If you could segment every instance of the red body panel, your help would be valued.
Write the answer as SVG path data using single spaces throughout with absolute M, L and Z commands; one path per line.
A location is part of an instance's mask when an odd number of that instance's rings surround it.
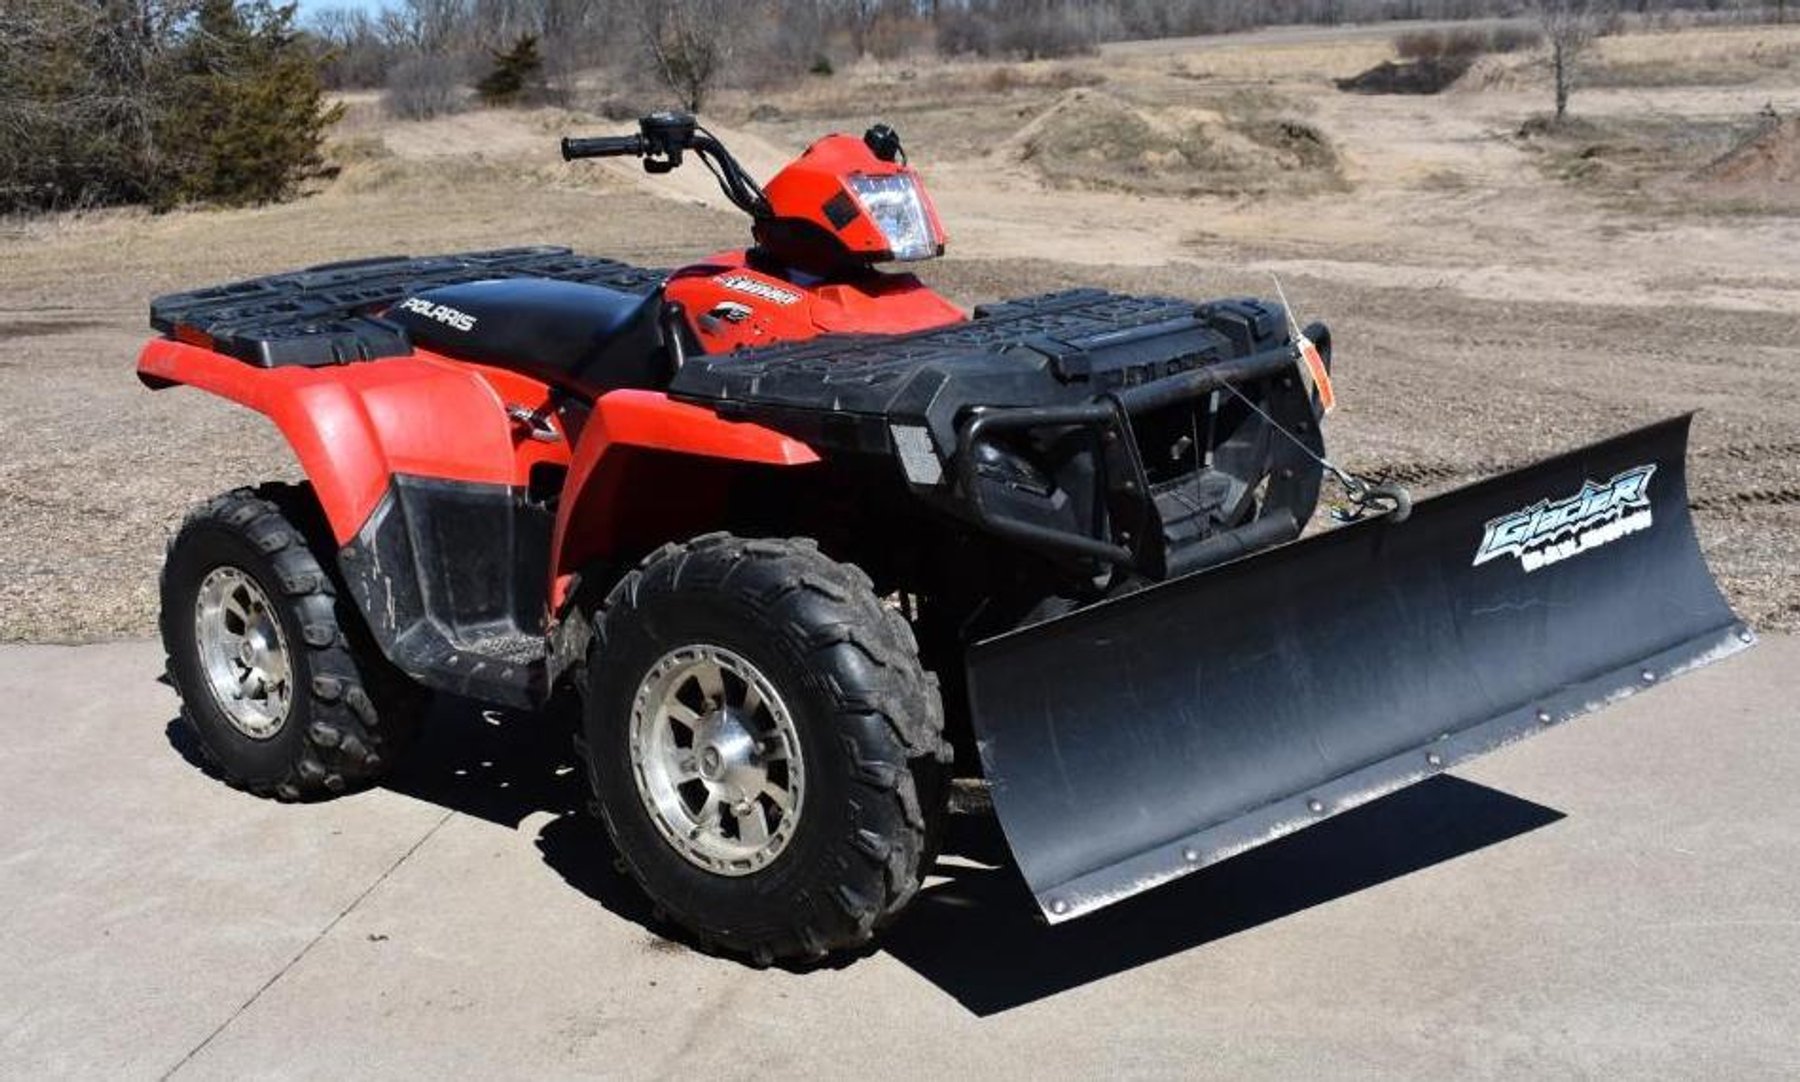
M 657 392 L 621 389 L 599 399 L 578 440 L 553 534 L 551 611 L 561 610 L 571 576 L 592 560 L 608 556 L 651 535 L 666 537 L 702 532 L 718 520 L 726 474 L 719 461 L 767 466 L 804 466 L 821 460 L 807 444 L 754 424 L 720 420 L 711 410 L 676 402 Z
M 379 503 L 393 473 L 522 487 L 537 463 L 573 465 L 564 512 L 585 503 L 580 487 L 608 452 L 628 447 L 778 465 L 817 461 L 807 446 L 761 426 L 721 420 L 710 411 L 677 403 L 654 391 L 619 391 L 601 398 L 584 430 L 555 443 L 531 439 L 505 415 L 508 403 L 544 411 L 550 389 L 539 381 L 505 370 L 463 363 L 420 350 L 409 356 L 339 366 L 259 368 L 194 345 L 159 339 L 145 345 L 137 371 L 149 385 L 190 384 L 268 415 L 288 440 L 312 485 L 339 545 L 352 539 Z M 560 548 L 568 526 L 559 520 L 556 540 Z M 597 547 L 583 540 L 577 547 L 585 551 Z
M 896 334 L 948 325 L 966 318 L 960 310 L 931 291 L 913 275 L 868 271 L 849 280 L 802 284 L 749 268 L 743 251 L 722 252 L 677 273 L 666 287 L 667 298 L 682 305 L 705 352 L 716 353 L 736 348 L 807 339 L 829 332 Z
M 523 484 L 534 462 L 568 460 L 567 446 L 522 439 L 504 411 L 508 401 L 540 409 L 549 398 L 546 385 L 513 373 L 467 365 L 424 353 L 372 362 L 322 368 L 288 367 L 265 369 L 191 345 L 160 339 L 145 345 L 137 370 L 148 381 L 191 385 L 240 403 L 268 416 L 288 439 L 317 496 L 340 544 L 352 538 L 379 502 L 393 473 L 510 485 Z

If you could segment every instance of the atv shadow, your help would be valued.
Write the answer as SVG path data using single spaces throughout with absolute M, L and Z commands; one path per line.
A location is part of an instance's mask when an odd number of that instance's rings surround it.
M 491 708 L 474 701 L 439 693 L 433 697 L 419 740 L 381 784 L 387 789 L 515 830 L 535 813 L 549 813 L 560 817 L 581 814 L 589 797 L 573 744 L 576 716 L 566 705 L 536 714 Z
M 553 816 L 539 828 L 535 843 L 545 863 L 573 887 L 599 902 L 604 908 L 660 937 L 695 946 L 683 930 L 657 918 L 653 905 L 626 874 L 615 867 L 616 853 L 600 822 L 586 811 L 590 793 L 572 742 L 579 718 L 573 703 L 561 703 L 539 714 L 493 709 L 473 701 L 440 694 L 435 695 L 419 741 L 382 785 L 393 791 L 514 830 L 523 830 L 528 818 L 543 812 Z
M 809 968 L 837 968 L 875 951 L 886 951 L 978 1016 L 993 1015 L 1186 951 L 1538 829 L 1563 817 L 1561 812 L 1455 776 L 1442 775 L 1054 930 L 1042 922 L 991 814 L 953 815 L 936 877 L 873 948 Z M 495 710 L 449 696 L 436 696 L 420 741 L 383 785 L 396 792 L 516 830 L 540 812 L 552 815 L 534 840 L 547 866 L 609 911 L 666 940 L 697 946 L 678 928 L 658 918 L 651 903 L 615 865 L 616 856 L 600 824 L 584 810 L 589 795 L 572 747 L 573 717 L 555 711 L 535 716 Z M 194 761 L 199 758 L 171 723 L 170 742 Z
M 447 695 L 433 695 L 417 744 L 409 749 L 391 774 L 380 781 L 380 787 L 516 830 L 526 817 L 541 811 L 564 816 L 580 811 L 586 800 L 585 782 L 580 778 L 572 744 L 573 719 L 550 712 L 534 716 L 490 709 L 476 702 Z M 224 778 L 186 724 L 177 716 L 165 724 L 165 737 L 171 747 L 193 768 L 218 781 Z
M 1069 924 L 1051 928 L 1038 917 L 1039 910 L 1011 861 L 995 818 L 958 816 L 944 850 L 967 861 L 941 861 L 936 871 L 949 879 L 922 892 L 881 946 L 980 1017 L 999 1013 L 1238 933 L 1520 835 L 1564 818 L 1559 811 L 1451 775 L 1439 776 Z

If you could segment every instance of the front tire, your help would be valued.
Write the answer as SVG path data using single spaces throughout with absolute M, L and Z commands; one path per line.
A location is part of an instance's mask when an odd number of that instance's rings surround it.
M 813 958 L 866 943 L 903 908 L 919 888 L 948 758 L 937 686 L 919 664 L 911 629 L 899 614 L 881 603 L 861 570 L 831 561 L 807 540 L 746 540 L 720 534 L 661 548 L 615 586 L 597 617 L 586 673 L 585 752 L 601 815 L 625 866 L 654 902 L 707 946 L 739 952 L 760 963 L 786 958 Z
M 259 795 L 292 801 L 327 796 L 365 785 L 383 774 L 412 737 L 424 693 L 381 658 L 323 567 L 324 534 L 308 490 L 282 484 L 222 494 L 189 513 L 169 547 L 161 579 L 161 628 L 171 680 L 182 701 L 181 719 L 226 782 Z

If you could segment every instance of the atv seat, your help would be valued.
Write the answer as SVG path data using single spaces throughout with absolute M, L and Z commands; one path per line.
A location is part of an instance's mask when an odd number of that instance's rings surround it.
M 619 388 L 661 389 L 672 375 L 662 333 L 662 292 L 659 288 L 646 296 L 593 285 L 551 279 L 515 278 L 478 281 L 429 289 L 395 302 L 385 317 L 403 327 L 415 345 L 462 360 L 518 371 L 590 399 Z

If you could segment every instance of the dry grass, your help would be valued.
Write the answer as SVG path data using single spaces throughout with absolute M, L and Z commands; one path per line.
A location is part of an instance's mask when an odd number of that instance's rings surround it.
M 1520 139 L 1537 153 L 1545 174 L 1641 213 L 1682 214 L 1736 213 L 1800 214 L 1800 179 L 1778 168 L 1795 154 L 1788 142 L 1800 140 L 1800 130 L 1791 121 L 1778 127 L 1762 114 L 1729 119 L 1640 116 L 1571 119 L 1554 126 L 1540 117 L 1527 125 Z M 1758 169 L 1760 159 L 1766 159 L 1769 167 Z
M 780 92 L 722 94 L 712 112 L 726 123 L 748 124 L 753 131 L 798 148 L 826 130 L 859 132 L 877 117 L 900 128 L 910 152 L 934 161 L 966 159 L 987 154 L 1020 126 L 1072 88 L 1099 87 L 1109 79 L 1102 63 L 1091 60 L 1016 63 L 931 60 L 914 63 L 864 62 L 845 68 L 832 78 L 813 78 Z
M 1594 62 L 1582 79 L 1588 87 L 1659 87 L 1748 85 L 1771 81 L 1793 83 L 1800 66 L 1800 25 L 1618 35 L 1599 41 Z
M 1106 66 L 1094 59 L 1017 62 L 949 60 L 925 57 L 902 62 L 865 60 L 846 67 L 830 78 L 810 78 L 787 88 L 754 92 L 730 91 L 721 93 L 713 110 L 726 119 L 745 119 L 757 104 L 773 103 L 787 119 L 817 119 L 879 111 L 906 114 L 951 109 L 977 104 L 999 107 L 1014 99 L 1050 98 L 1072 88 L 1097 86 L 1107 81 Z
M 1354 75 L 1393 55 L 1391 42 L 1384 38 L 1325 44 L 1304 44 L 1234 48 L 1224 38 L 1221 45 L 1190 56 L 1178 57 L 1163 70 L 1181 79 L 1225 84 L 1258 85 L 1293 83 L 1327 84 L 1333 80 Z
M 1581 64 L 1576 101 L 1579 107 L 1582 89 L 1647 89 L 1692 87 L 1793 86 L 1800 76 L 1800 24 L 1628 33 L 1599 39 Z M 1548 87 L 1548 65 L 1542 50 L 1480 59 L 1460 84 L 1470 91 Z

